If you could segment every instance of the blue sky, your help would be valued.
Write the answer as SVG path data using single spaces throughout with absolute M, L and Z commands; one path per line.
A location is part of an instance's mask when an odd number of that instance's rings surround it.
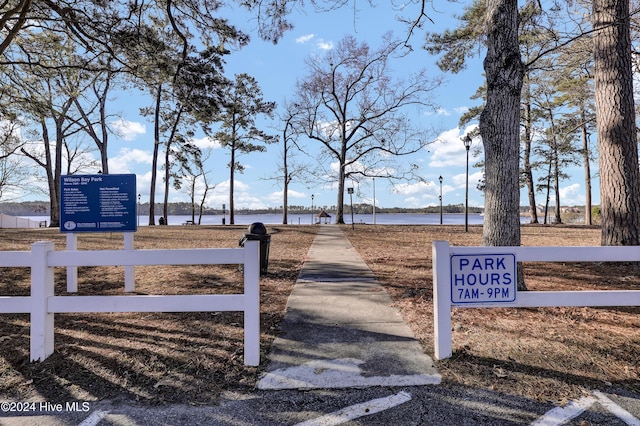
M 226 73 L 230 78 L 236 73 L 245 72 L 255 77 L 263 90 L 264 98 L 280 104 L 293 94 L 295 82 L 306 74 L 304 60 L 310 55 L 322 55 L 348 33 L 377 49 L 384 32 L 391 31 L 398 37 L 406 37 L 406 25 L 393 19 L 398 13 L 385 3 L 371 9 L 362 1 L 362 8 L 355 16 L 351 6 L 329 13 L 297 12 L 291 18 L 295 28 L 287 33 L 277 45 L 259 40 L 254 30 L 255 23 L 237 10 L 231 22 L 252 35 L 252 41 L 249 45 L 227 57 Z M 393 185 L 379 178 L 375 181 L 376 205 L 382 207 L 422 207 L 437 204 L 440 191 L 439 176 L 443 177 L 443 204 L 463 204 L 465 195 L 465 148 L 459 138 L 478 124 L 462 129 L 457 127 L 461 114 L 476 103 L 469 98 L 483 82 L 482 59 L 483 52 L 479 52 L 478 57 L 471 61 L 465 71 L 456 75 L 445 75 L 445 81 L 433 95 L 440 109 L 429 114 L 421 113 L 415 118 L 425 124 L 439 129 L 435 142 L 408 160 L 422 165 L 419 173 L 426 183 L 402 183 Z M 120 134 L 111 136 L 109 152 L 111 173 L 137 173 L 138 189 L 143 201 L 148 200 L 153 139 L 153 125 L 139 114 L 139 108 L 152 102 L 139 92 L 119 93 L 112 103 L 110 113 L 121 116 L 112 125 Z M 270 178 L 277 174 L 280 161 L 280 147 L 273 145 L 264 153 L 249 154 L 239 158 L 247 169 L 235 178 L 235 208 L 279 207 L 282 203 L 282 187 Z M 208 206 L 218 208 L 229 204 L 228 152 L 199 134 L 197 142 L 212 149 L 208 167 L 211 179 L 217 186 L 206 201 Z M 414 52 L 392 64 L 393 71 L 400 74 L 424 67 L 434 76 L 442 74 L 435 64 L 437 58 L 431 56 L 423 49 L 424 31 L 418 31 L 410 40 Z M 310 205 L 313 193 L 315 206 L 336 205 L 336 189 L 322 184 L 313 185 L 294 182 L 290 185 L 289 205 Z M 571 179 L 561 183 L 561 201 L 563 205 L 584 204 L 584 180 L 581 168 L 570 169 Z M 438 31 L 456 26 L 455 14 L 460 13 L 462 5 L 456 3 L 442 2 L 439 10 L 431 10 L 430 15 L 434 22 L 425 24 L 426 31 Z M 482 157 L 470 157 L 469 205 L 483 206 L 482 193 L 475 188 L 482 176 L 481 170 L 472 166 Z M 371 182 L 362 185 L 353 199 L 353 203 L 372 202 L 373 186 Z M 263 130 L 279 135 L 278 123 L 261 121 Z M 187 201 L 187 194 L 173 190 L 170 201 Z M 156 200 L 162 200 L 162 184 L 158 184 Z M 594 182 L 594 204 L 600 199 Z M 544 203 L 543 194 L 537 194 L 538 204 Z M 526 194 L 522 192 L 521 204 L 527 204 Z M 479 141 L 474 139 L 473 147 L 481 148 Z

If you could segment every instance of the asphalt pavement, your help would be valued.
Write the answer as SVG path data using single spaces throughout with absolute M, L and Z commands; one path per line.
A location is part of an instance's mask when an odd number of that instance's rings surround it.
M 281 335 L 273 341 L 266 375 L 258 382 L 257 389 L 284 389 L 341 388 L 371 386 L 410 386 L 439 384 L 441 379 L 432 361 L 395 308 L 390 297 L 339 227 L 334 225 L 319 225 L 320 229 L 310 248 L 298 279 L 288 300 Z

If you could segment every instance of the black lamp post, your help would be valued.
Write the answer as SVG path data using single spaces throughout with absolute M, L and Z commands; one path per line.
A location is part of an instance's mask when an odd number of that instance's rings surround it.
M 464 145 L 466 149 L 466 182 L 465 205 L 465 232 L 468 232 L 468 203 L 469 181 L 469 151 L 472 141 L 471 137 L 467 133 L 462 139 Z
M 311 206 L 311 223 L 313 226 L 314 222 L 314 196 L 312 193 L 311 198 L 312 201 Z
M 440 206 L 440 225 L 444 224 L 443 223 L 443 213 L 442 194 L 442 189 L 443 177 L 441 176 L 439 176 L 440 190 L 439 200 Z
M 376 225 L 376 202 L 375 183 L 375 178 L 373 178 L 373 224 Z
M 352 229 L 356 229 L 354 227 L 354 216 L 352 199 L 352 195 L 354 191 L 353 187 L 349 187 L 348 189 L 347 187 L 348 193 L 350 196 L 350 205 L 351 213 L 352 225 Z

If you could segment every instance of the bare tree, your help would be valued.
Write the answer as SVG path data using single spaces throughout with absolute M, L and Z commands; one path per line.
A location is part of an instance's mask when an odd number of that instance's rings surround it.
M 388 35 L 384 37 L 381 49 L 373 50 L 365 43 L 360 43 L 350 35 L 341 40 L 336 48 L 323 57 L 312 57 L 307 60 L 308 75 L 298 82 L 294 102 L 299 112 L 293 124 L 296 131 L 319 143 L 321 150 L 315 174 L 338 184 L 336 223 L 344 223 L 344 191 L 346 179 L 358 180 L 363 177 L 376 177 L 394 179 L 410 178 L 416 166 L 403 171 L 396 167 L 397 156 L 407 155 L 419 151 L 428 142 L 425 136 L 410 123 L 403 111 L 408 106 L 429 106 L 428 96 L 440 82 L 435 79 L 430 81 L 423 69 L 406 81 L 393 81 L 390 72 L 391 58 L 401 44 Z M 336 162 L 337 170 L 331 170 L 331 162 Z
M 6 200 L 8 193 L 16 192 L 24 190 L 28 190 L 23 184 L 26 178 L 33 173 L 26 167 L 15 154 L 24 146 L 24 140 L 20 137 L 19 132 L 22 123 L 14 116 L 5 113 L 0 116 L 0 200 Z
M 87 150 L 81 140 L 74 146 L 74 137 L 82 131 L 79 115 L 74 108 L 75 102 L 79 95 L 90 83 L 90 76 L 81 70 L 85 61 L 74 53 L 73 46 L 62 34 L 45 33 L 34 35 L 28 40 L 21 40 L 20 47 L 28 53 L 32 62 L 50 64 L 52 67 L 34 67 L 27 63 L 5 68 L 5 77 L 14 84 L 14 101 L 25 121 L 29 122 L 27 127 L 32 135 L 32 142 L 21 147 L 21 152 L 36 163 L 46 173 L 49 192 L 52 227 L 58 226 L 60 204 L 59 183 L 61 174 L 84 170 L 93 165 L 85 161 Z M 59 67 L 60 64 L 78 64 L 78 68 L 70 66 Z
M 282 183 L 283 189 L 283 200 L 282 223 L 287 225 L 288 221 L 289 199 L 288 201 L 289 189 L 289 184 L 295 179 L 303 179 L 307 170 L 309 169 L 309 165 L 299 162 L 296 158 L 296 152 L 304 152 L 302 147 L 298 142 L 300 135 L 296 133 L 293 124 L 298 113 L 297 106 L 289 103 L 285 103 L 284 112 L 280 115 L 280 120 L 283 125 L 282 131 L 281 152 L 281 164 L 279 168 L 277 176 L 272 179 Z
M 198 148 L 190 145 L 190 149 L 177 153 L 177 160 L 181 166 L 180 173 L 183 186 L 189 197 L 191 205 L 191 220 L 196 223 L 195 215 L 198 214 L 197 224 L 201 224 L 201 221 L 207 197 L 210 191 L 215 189 L 216 185 L 211 184 L 209 178 L 209 171 L 205 171 L 204 164 L 210 159 L 212 152 L 211 147 L 203 148 Z
M 81 119 L 84 124 L 82 128 L 86 133 L 94 142 L 100 155 L 101 169 L 102 174 L 109 174 L 108 153 L 108 143 L 110 130 L 108 125 L 107 104 L 108 98 L 115 73 L 109 70 L 95 73 L 93 82 L 87 90 L 83 92 L 81 97 L 75 99 L 74 103 L 77 110 L 80 114 Z M 87 101 L 82 103 L 83 98 Z M 93 94 L 93 98 L 89 97 Z

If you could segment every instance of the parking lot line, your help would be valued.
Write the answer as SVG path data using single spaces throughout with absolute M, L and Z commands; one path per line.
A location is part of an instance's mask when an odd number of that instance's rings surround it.
M 298 424 L 295 426 L 331 426 L 338 425 L 357 418 L 377 413 L 402 404 L 411 400 L 411 395 L 403 391 L 387 397 L 379 398 L 362 403 L 346 407 L 338 411 L 310 420 Z

